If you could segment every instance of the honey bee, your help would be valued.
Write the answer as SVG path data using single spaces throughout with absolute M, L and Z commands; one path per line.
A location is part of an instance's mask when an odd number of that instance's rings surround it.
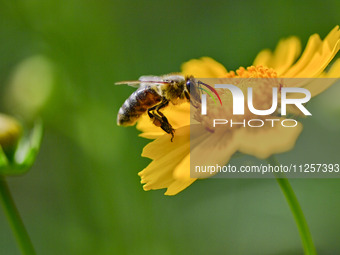
M 117 118 L 117 124 L 120 126 L 130 126 L 134 125 L 141 115 L 146 112 L 155 126 L 159 127 L 172 136 L 171 141 L 173 140 L 175 131 L 165 115 L 160 110 L 169 105 L 169 103 L 176 105 L 185 102 L 191 102 L 194 107 L 198 107 L 198 103 L 200 102 L 200 94 L 195 80 L 193 76 L 186 77 L 175 74 L 167 74 L 169 75 L 157 76 L 141 76 L 138 81 L 123 81 L 114 84 L 119 85 L 125 84 L 134 87 L 139 88 L 129 96 L 119 110 Z

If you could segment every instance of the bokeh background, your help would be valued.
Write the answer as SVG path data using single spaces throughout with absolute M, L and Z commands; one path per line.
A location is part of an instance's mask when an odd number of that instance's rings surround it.
M 132 92 L 133 88 L 113 85 L 115 81 L 137 79 L 140 75 L 153 74 L 158 75 L 180 70 L 180 64 L 192 58 L 210 56 L 221 62 L 230 70 L 251 64 L 257 53 L 264 48 L 274 48 L 280 38 L 295 35 L 300 37 L 304 47 L 310 34 L 319 33 L 322 38 L 336 25 L 340 23 L 340 0 L 264 1 L 170 1 L 48 0 L 3 0 L 0 4 L 0 111 L 15 114 L 27 121 L 38 115 L 44 119 L 45 133 L 40 153 L 32 169 L 26 175 L 9 178 L 9 185 L 38 254 L 232 254 L 303 254 L 302 247 L 296 225 L 286 202 L 275 180 L 267 179 L 213 179 L 198 181 L 177 196 L 166 197 L 163 190 L 144 192 L 137 175 L 150 161 L 139 156 L 148 140 L 137 137 L 138 131 L 134 128 L 116 127 L 116 113 L 123 102 Z M 319 254 L 340 254 L 340 179 L 296 179 L 291 181 L 307 218 Z M 293 159 L 333 161 L 339 158 L 339 139 L 340 121 L 339 86 L 334 86 L 328 91 L 314 99 L 309 108 L 315 117 L 304 120 L 305 129 L 294 150 L 277 157 L 284 162 Z M 19 251 L 2 210 L 0 210 L 0 254 L 18 255 Z

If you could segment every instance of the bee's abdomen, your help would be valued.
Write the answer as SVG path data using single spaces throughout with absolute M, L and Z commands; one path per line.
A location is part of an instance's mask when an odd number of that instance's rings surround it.
M 150 108 L 158 104 L 162 99 L 161 95 L 158 94 L 156 90 L 155 90 L 150 87 L 145 87 L 137 89 L 134 93 L 133 92 L 130 96 L 124 103 L 120 109 L 118 113 L 117 120 L 117 125 L 125 126 L 134 125 L 139 117 L 144 113 Z

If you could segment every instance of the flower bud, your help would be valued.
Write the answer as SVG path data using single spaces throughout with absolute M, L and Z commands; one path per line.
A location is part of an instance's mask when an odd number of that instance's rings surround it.
M 22 133 L 22 128 L 19 122 L 15 119 L 9 116 L 0 113 L 0 145 L 5 154 L 9 156 L 13 155 L 13 151 L 14 152 Z

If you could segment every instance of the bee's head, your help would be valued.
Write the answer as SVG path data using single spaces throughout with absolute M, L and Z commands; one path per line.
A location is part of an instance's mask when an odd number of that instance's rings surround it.
M 199 91 L 198 86 L 193 76 L 191 76 L 186 79 L 186 90 L 189 94 L 190 95 L 190 99 L 191 103 L 195 106 L 201 102 L 200 92 Z

